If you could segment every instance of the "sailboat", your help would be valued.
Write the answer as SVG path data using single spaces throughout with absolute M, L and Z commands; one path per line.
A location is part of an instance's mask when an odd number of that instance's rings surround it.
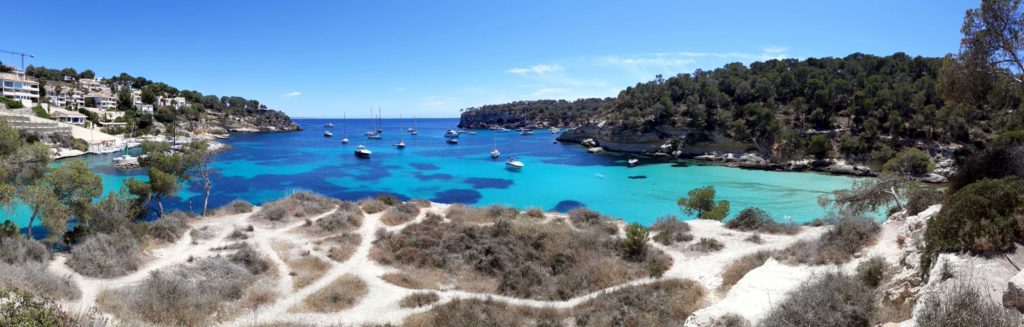
M 412 120 L 412 127 L 411 127 L 407 130 L 410 135 L 417 135 L 418 133 L 418 132 L 415 126 L 415 115 Z
M 379 127 L 377 119 L 373 118 L 373 113 L 371 108 L 371 115 L 370 117 L 374 125 L 373 127 L 373 131 L 369 131 L 365 133 L 368 139 L 382 139 L 381 132 L 380 128 Z
M 492 133 L 494 137 L 494 145 L 490 154 L 492 158 L 496 158 L 500 157 L 501 154 L 499 150 L 497 149 L 496 144 L 496 133 Z
M 346 119 L 345 113 L 343 113 L 343 122 L 342 120 L 343 128 L 343 136 L 342 141 L 341 139 L 342 144 L 347 144 L 349 143 L 349 139 L 347 136 L 347 125 L 345 121 Z
M 400 136 L 400 138 L 399 143 L 393 145 L 399 149 L 403 149 L 407 146 L 406 145 L 404 142 L 404 137 Z M 400 118 L 400 131 L 403 126 L 402 124 L 401 115 Z

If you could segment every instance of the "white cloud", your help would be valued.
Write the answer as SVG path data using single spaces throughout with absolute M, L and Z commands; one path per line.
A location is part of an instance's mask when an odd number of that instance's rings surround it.
M 291 92 L 290 92 L 282 94 L 282 96 L 289 97 L 296 97 L 301 95 L 301 92 L 297 91 L 293 91 Z
M 425 106 L 437 107 L 442 106 L 447 106 L 455 104 L 459 100 L 458 98 L 441 96 L 431 96 L 423 99 L 422 104 Z
M 524 68 L 512 68 L 507 70 L 505 72 L 520 75 L 529 75 L 527 74 L 544 75 L 549 73 L 565 71 L 563 67 L 559 65 L 538 64 L 533 66 Z

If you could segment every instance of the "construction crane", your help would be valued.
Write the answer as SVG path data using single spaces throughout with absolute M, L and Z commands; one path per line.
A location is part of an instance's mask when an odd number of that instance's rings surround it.
M 19 55 L 21 58 L 21 69 L 23 72 L 25 68 L 24 61 L 25 57 L 34 58 L 34 56 L 30 54 L 26 53 L 13 51 L 5 50 L 0 49 L 0 52 L 16 55 Z

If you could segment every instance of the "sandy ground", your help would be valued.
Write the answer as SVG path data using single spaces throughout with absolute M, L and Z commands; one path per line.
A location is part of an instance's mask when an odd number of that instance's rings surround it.
M 324 236 L 312 236 L 296 231 L 306 223 L 299 221 L 276 225 L 250 222 L 250 214 L 202 218 L 193 222 L 191 228 L 207 227 L 217 233 L 213 239 L 194 242 L 188 232 L 176 242 L 151 249 L 148 255 L 149 260 L 137 271 L 125 276 L 109 279 L 99 279 L 82 276 L 67 267 L 65 255 L 58 255 L 49 268 L 55 272 L 70 275 L 83 292 L 79 301 L 62 303 L 72 310 L 95 310 L 97 295 L 104 290 L 133 285 L 145 279 L 151 272 L 184 264 L 191 258 L 214 256 L 223 253 L 211 249 L 237 242 L 226 238 L 236 226 L 254 225 L 255 229 L 246 241 L 267 257 L 280 273 L 274 287 L 281 296 L 274 303 L 260 308 L 256 314 L 243 313 L 231 320 L 221 322 L 221 326 L 245 326 L 275 322 L 301 323 L 316 325 L 358 325 L 368 323 L 385 323 L 400 324 L 408 315 L 429 310 L 431 306 L 411 309 L 399 307 L 399 300 L 417 291 L 385 282 L 381 276 L 396 269 L 381 265 L 369 258 L 375 231 L 382 227 L 390 231 L 397 231 L 424 218 L 427 212 L 443 213 L 448 205 L 432 204 L 413 221 L 403 225 L 387 227 L 380 221 L 381 213 L 367 215 L 357 232 L 362 238 L 353 255 L 342 263 L 328 259 L 324 253 L 315 249 L 314 242 Z M 689 221 L 694 237 L 693 241 L 666 246 L 650 242 L 673 258 L 673 265 L 662 278 L 693 279 L 708 289 L 707 307 L 693 316 L 687 325 L 702 325 L 702 321 L 733 311 L 755 322 L 775 302 L 780 301 L 786 293 L 820 268 L 788 266 L 772 261 L 754 270 L 723 296 L 716 291 L 722 283 L 721 273 L 725 266 L 737 258 L 762 250 L 781 249 L 799 240 L 816 238 L 824 231 L 824 227 L 806 227 L 796 235 L 761 235 L 763 241 L 760 245 L 743 240 L 753 233 L 729 230 L 717 221 Z M 307 297 L 345 274 L 355 275 L 367 284 L 369 293 L 354 306 L 345 310 L 329 313 L 288 312 Z M 435 291 L 442 299 L 434 305 L 457 299 L 491 299 L 517 305 L 536 307 L 570 308 L 619 288 L 655 282 L 653 278 L 643 278 L 562 301 L 543 301 L 453 290 Z M 284 243 L 326 260 L 330 265 L 323 275 L 304 287 L 294 288 L 289 268 L 271 245 Z M 714 238 L 726 245 L 721 251 L 705 253 L 691 251 L 686 248 L 704 237 Z M 563 216 L 553 214 L 547 220 Z M 315 220 L 331 212 L 310 219 Z M 626 224 L 619 221 L 620 228 Z

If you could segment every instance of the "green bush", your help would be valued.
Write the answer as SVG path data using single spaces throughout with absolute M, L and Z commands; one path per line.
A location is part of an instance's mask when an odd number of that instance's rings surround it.
M 40 106 L 36 106 L 32 108 L 36 116 L 38 117 L 47 119 L 51 119 L 50 115 L 47 113 L 45 109 Z
M 925 174 L 934 169 L 934 165 L 931 161 L 930 156 L 924 151 L 914 148 L 908 148 L 898 153 L 894 158 L 887 161 L 882 168 L 882 172 L 886 174 L 894 174 L 912 176 Z
M 646 252 L 647 243 L 649 239 L 649 233 L 648 229 L 637 223 L 633 223 L 628 226 L 625 238 L 621 241 L 621 245 L 625 253 L 627 258 L 641 258 Z
M 943 192 L 938 189 L 937 188 L 925 185 L 919 182 L 912 182 L 907 189 L 907 202 L 905 208 L 907 212 L 907 215 L 915 215 L 923 211 L 932 205 L 941 203 L 943 198 Z
M 2 103 L 9 109 L 19 109 L 24 107 L 24 106 L 20 101 L 9 99 L 5 97 L 0 96 L 0 103 Z
M 955 193 L 948 199 L 939 214 L 931 219 L 924 234 L 925 249 L 921 257 L 923 267 L 929 267 L 933 256 L 942 252 L 965 251 L 980 254 L 989 254 L 1005 252 L 1013 249 L 1014 242 L 1021 233 L 1018 220 L 1024 208 L 1024 181 L 1014 177 L 999 179 L 984 179 L 966 186 Z

